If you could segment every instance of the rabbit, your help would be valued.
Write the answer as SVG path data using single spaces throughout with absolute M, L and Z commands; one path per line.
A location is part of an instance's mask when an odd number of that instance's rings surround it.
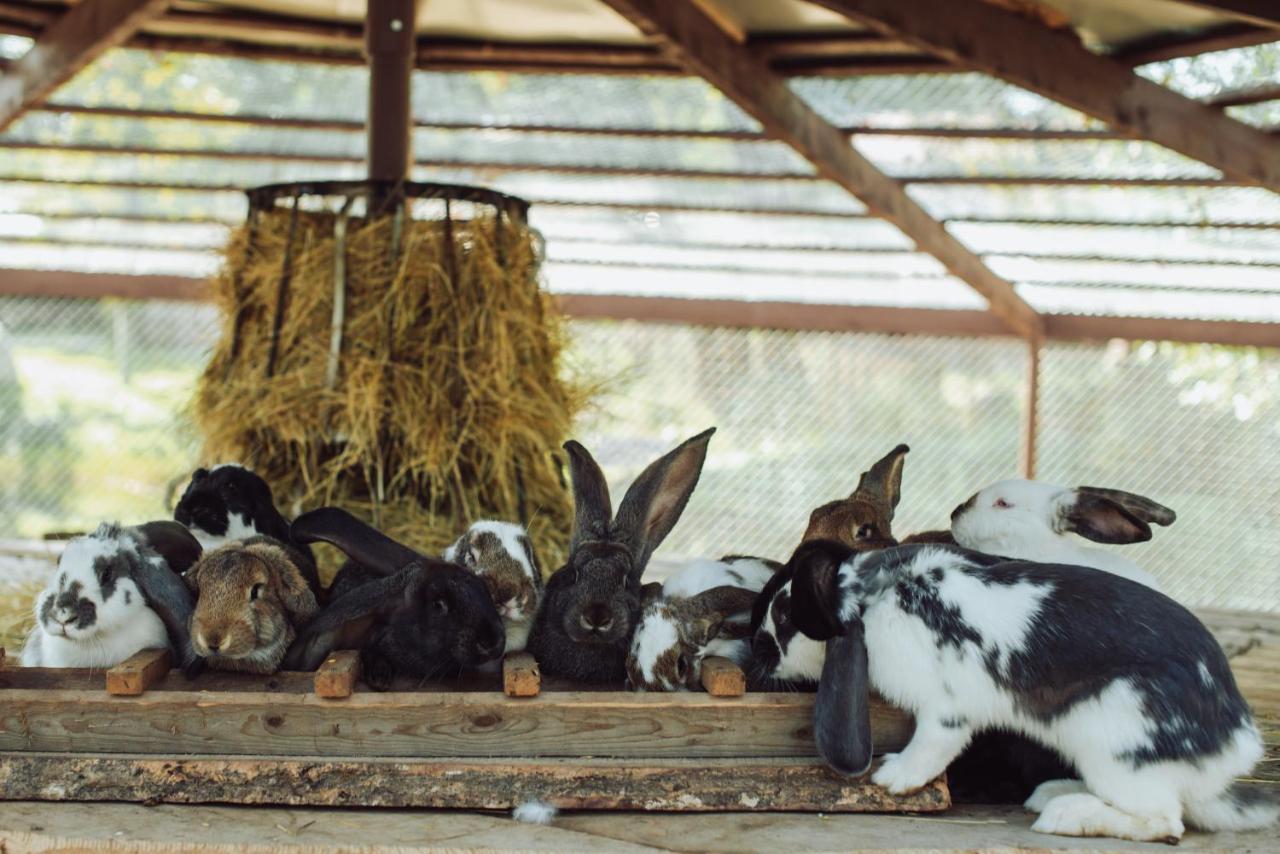
M 625 661 L 641 604 L 640 580 L 650 556 L 676 523 L 697 483 L 714 427 L 689 439 L 648 466 L 630 486 L 614 516 L 604 475 L 588 451 L 574 440 L 566 443 L 574 492 L 575 514 L 569 554 L 566 564 L 550 576 L 526 648 L 537 658 L 542 672 L 583 681 L 623 684 L 626 676 Z
M 939 545 L 913 545 L 860 554 L 841 543 L 819 541 L 803 544 L 792 557 L 792 618 L 803 633 L 828 645 L 814 710 L 814 732 L 820 755 L 838 772 L 858 776 L 869 769 L 873 750 L 867 696 L 871 689 L 916 716 L 915 735 L 900 753 L 888 756 L 870 779 L 896 794 L 918 789 L 945 769 L 979 730 L 1008 729 L 1058 751 L 1081 771 L 1082 779 L 1042 783 L 1025 805 L 1039 813 L 1033 831 L 1074 836 L 1113 836 L 1143 841 L 1178 841 L 1185 821 L 1206 831 L 1266 828 L 1280 817 L 1278 805 L 1231 783 L 1263 757 L 1263 743 L 1220 646 L 1194 615 L 1167 596 L 1119 575 L 1084 567 L 1022 561 Z
M 846 498 L 824 504 L 813 511 L 801 542 L 823 539 L 841 542 L 860 552 L 898 545 L 892 534 L 892 521 L 901 497 L 901 483 L 905 458 L 910 449 L 906 444 L 899 444 L 861 475 L 856 490 Z M 762 688 L 813 685 L 821 674 L 825 647 L 800 634 L 790 622 L 790 572 L 785 567 L 769 580 L 754 604 L 750 626 L 752 644 L 749 675 L 753 684 Z
M 351 560 L 334 580 L 329 603 L 301 630 L 287 652 L 282 666 L 291 670 L 314 670 L 333 649 L 360 648 L 364 680 L 376 690 L 388 690 L 399 676 L 419 682 L 476 668 L 501 656 L 505 646 L 505 630 L 484 582 L 469 570 L 451 563 L 423 556 L 391 539 L 341 509 L 328 507 L 303 514 L 292 523 L 292 536 L 299 542 L 327 542 L 341 549 Z
M 314 556 L 308 545 L 292 543 L 290 539 L 290 524 L 275 506 L 272 493 L 266 481 L 254 472 L 238 464 L 221 464 L 208 469 L 197 469 L 175 508 L 174 518 L 187 527 L 206 550 L 212 550 L 231 542 L 241 541 L 257 535 L 264 535 L 294 546 L 306 560 L 306 565 L 301 568 L 314 594 L 319 598 L 324 594 Z
M 1122 576 L 1157 590 L 1161 589 L 1156 579 L 1129 558 L 1107 551 L 1085 547 L 1069 535 L 1073 533 L 1100 543 L 1136 543 L 1151 539 L 1151 523 L 1167 527 L 1177 519 L 1174 511 L 1144 497 L 1119 490 L 1085 487 L 1070 489 L 1038 481 L 1006 480 L 984 488 L 959 506 L 951 513 L 951 530 L 957 544 L 973 550 L 1026 560 L 1091 567 Z
M 183 526 L 173 522 L 154 522 L 133 528 L 104 522 L 91 534 L 70 540 L 60 557 L 56 573 L 35 602 L 36 625 L 29 634 L 20 659 L 23 666 L 111 668 L 144 648 L 172 648 L 189 674 L 198 671 L 200 664 L 185 629 L 195 602 L 179 575 L 188 568 L 186 562 L 201 554 L 199 545 Z
M 722 656 L 743 665 L 749 654 L 748 626 L 751 609 L 760 591 L 782 564 L 753 557 L 729 556 L 718 561 L 706 560 L 694 561 L 667 578 L 658 594 L 644 603 L 626 662 L 628 685 L 634 689 L 652 691 L 672 691 L 694 689 L 700 684 L 702 659 L 710 655 Z
M 198 599 L 189 625 L 194 648 L 214 669 L 267 674 L 277 671 L 288 645 L 294 640 L 297 628 L 313 618 L 320 608 L 301 567 L 307 562 L 296 549 L 271 537 L 257 535 L 240 542 L 233 542 L 206 553 L 185 575 L 186 582 Z
M 532 622 L 542 598 L 543 583 L 540 566 L 536 558 L 532 543 L 525 528 L 515 523 L 484 520 L 472 524 L 465 534 L 446 549 L 442 556 L 445 560 L 469 569 L 484 581 L 503 621 L 506 634 L 505 653 L 518 652 L 525 648 Z

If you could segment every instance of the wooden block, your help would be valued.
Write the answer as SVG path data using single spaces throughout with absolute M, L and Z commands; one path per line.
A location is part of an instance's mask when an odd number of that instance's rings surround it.
M 849 778 L 833 773 L 818 760 L 745 758 L 648 760 L 608 758 L 521 759 L 503 758 L 456 759 L 293 758 L 186 756 L 149 757 L 50 753 L 0 753 L 0 799 L 266 804 L 300 806 L 348 806 L 506 810 L 535 796 L 564 809 L 687 811 L 933 812 L 948 809 L 951 796 L 944 776 L 918 791 L 897 797 L 870 782 L 869 776 Z
M 539 695 L 541 687 L 540 669 L 536 660 L 530 653 L 519 652 L 507 655 L 503 662 L 503 690 L 507 697 L 535 697 Z
M 106 674 L 106 688 L 108 693 L 115 696 L 135 696 L 142 695 L 146 689 L 167 675 L 172 666 L 172 655 L 169 649 L 143 649 L 125 661 L 109 669 Z
M 317 696 L 330 699 L 338 699 L 350 697 L 354 693 L 355 683 L 360 674 L 360 659 L 358 650 L 340 650 L 331 653 L 316 671 L 314 678 L 314 691 Z
M 717 656 L 709 656 L 701 661 L 701 684 L 708 693 L 717 697 L 740 697 L 746 692 L 746 679 L 745 674 L 738 665 L 729 659 Z

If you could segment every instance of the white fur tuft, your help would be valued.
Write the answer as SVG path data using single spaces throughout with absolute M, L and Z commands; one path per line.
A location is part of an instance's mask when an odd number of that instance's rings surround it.
M 523 823 L 546 825 L 550 825 L 558 813 L 558 809 L 553 805 L 539 799 L 532 799 L 521 803 L 513 809 L 512 816 L 515 821 Z

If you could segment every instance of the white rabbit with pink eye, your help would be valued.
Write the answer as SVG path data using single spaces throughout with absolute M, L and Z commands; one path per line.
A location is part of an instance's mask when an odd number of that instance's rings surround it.
M 1113 552 L 1085 546 L 1073 534 L 1099 543 L 1122 544 L 1142 542 L 1152 539 L 1151 523 L 1167 527 L 1177 519 L 1174 511 L 1143 496 L 1119 490 L 1083 486 L 1073 489 L 1030 480 L 1006 480 L 981 489 L 951 513 L 951 532 L 958 545 L 984 553 L 1041 562 L 1094 567 L 1160 590 L 1157 579 L 1132 560 Z

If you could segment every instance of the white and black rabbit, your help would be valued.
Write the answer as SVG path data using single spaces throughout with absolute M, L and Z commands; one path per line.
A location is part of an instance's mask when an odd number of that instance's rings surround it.
M 284 670 L 314 670 L 333 649 L 360 648 L 364 681 L 377 690 L 387 690 L 398 677 L 421 681 L 479 667 L 501 656 L 506 642 L 503 625 L 483 580 L 463 567 L 418 553 L 389 538 L 339 508 L 322 508 L 303 514 L 292 524 L 293 539 L 306 543 L 327 542 L 341 549 L 351 560 L 333 581 L 328 605 L 302 629 L 284 657 Z
M 1152 589 L 1116 575 L 1084 567 L 1013 561 L 943 545 L 911 545 L 858 555 L 841 544 L 820 541 L 802 545 L 792 557 L 792 617 L 802 632 L 829 645 L 814 712 L 815 737 L 821 754 L 834 769 L 849 774 L 865 773 L 873 757 L 867 693 L 872 690 L 916 716 L 916 732 L 902 752 L 888 757 L 871 779 L 896 794 L 917 789 L 944 770 L 979 730 L 1001 728 L 1017 732 L 1060 752 L 1077 767 L 1083 779 L 1044 782 L 1026 804 L 1040 814 L 1032 829 L 1045 833 L 1175 841 L 1184 833 L 1184 821 L 1207 831 L 1265 828 L 1280 816 L 1277 805 L 1234 783 L 1264 755 L 1261 738 L 1222 651 L 1210 632 L 1184 607 Z
M 142 649 L 172 647 L 185 669 L 199 667 L 186 627 L 194 608 L 194 598 L 179 575 L 200 557 L 200 546 L 181 524 L 173 522 L 154 522 L 133 528 L 104 522 L 92 534 L 75 538 L 66 545 L 50 583 L 35 601 L 36 624 L 28 636 L 21 658 L 23 666 L 68 668 L 72 667 L 105 668 L 116 665 Z
M 714 427 L 688 440 L 647 467 L 630 486 L 614 516 L 605 477 L 588 451 L 574 440 L 566 443 L 574 492 L 575 512 L 569 560 L 548 579 L 527 647 L 538 661 L 542 672 L 583 681 L 623 684 L 626 676 L 625 661 L 641 606 L 641 578 L 650 556 L 678 520 L 698 481 Z
M 301 552 L 307 563 L 299 566 L 318 599 L 323 593 L 313 553 L 308 545 L 294 542 L 290 539 L 290 523 L 276 508 L 270 487 L 262 477 L 239 464 L 221 464 L 208 469 L 202 468 L 196 470 L 174 510 L 174 518 L 189 529 L 206 551 L 261 535 L 292 545 Z
M 515 523 L 482 519 L 472 524 L 462 536 L 445 550 L 442 556 L 445 560 L 467 568 L 483 580 L 503 620 L 506 634 L 506 652 L 518 652 L 525 648 L 532 623 L 542 598 L 543 580 L 532 542 L 525 527 Z
M 1154 589 L 1160 589 L 1156 579 L 1132 560 L 1116 553 L 1083 545 L 1073 534 L 1101 543 L 1124 544 L 1149 541 L 1152 535 L 1151 524 L 1168 526 L 1177 519 L 1174 511 L 1147 498 L 1119 490 L 1090 487 L 1067 488 L 1043 482 L 1024 480 L 1006 480 L 984 488 L 955 509 L 951 516 L 951 532 L 957 544 L 973 550 L 1025 560 L 1092 567 L 1125 577 Z

